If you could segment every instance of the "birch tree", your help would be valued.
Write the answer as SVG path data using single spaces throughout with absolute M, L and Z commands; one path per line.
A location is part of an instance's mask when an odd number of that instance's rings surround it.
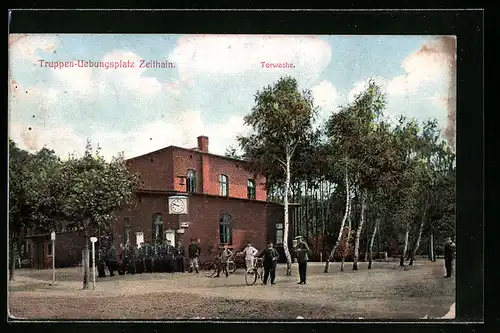
M 298 154 L 300 149 L 309 143 L 313 135 L 312 124 L 316 111 L 310 91 L 299 91 L 297 81 L 291 77 L 282 77 L 275 84 L 265 87 L 262 91 L 258 91 L 255 96 L 255 105 L 250 113 L 244 117 L 244 123 L 252 129 L 248 136 L 242 136 L 237 139 L 244 153 L 243 159 L 252 161 L 254 169 L 268 176 L 274 177 L 284 189 L 283 201 L 284 209 L 284 229 L 283 246 L 287 263 L 287 275 L 291 275 L 291 265 L 292 261 L 289 249 L 289 199 L 294 157 Z

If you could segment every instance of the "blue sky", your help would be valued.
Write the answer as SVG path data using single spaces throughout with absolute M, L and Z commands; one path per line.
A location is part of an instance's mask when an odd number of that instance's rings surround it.
M 375 78 L 388 95 L 387 117 L 393 118 L 401 114 L 423 120 L 434 116 L 443 128 L 447 125 L 447 106 L 450 57 L 436 40 L 423 36 L 268 36 L 228 35 L 11 35 L 9 54 L 9 134 L 22 148 L 35 151 L 46 145 L 64 157 L 69 152 L 82 153 L 87 137 L 102 147 L 103 154 L 108 158 L 123 150 L 125 157 L 132 157 L 171 145 L 195 147 L 197 135 L 205 135 L 210 138 L 209 151 L 222 154 L 229 145 L 234 145 L 236 136 L 249 130 L 243 126 L 243 118 L 252 108 L 256 91 L 274 82 L 283 74 L 296 77 L 301 87 L 311 89 L 321 111 L 316 124 L 321 124 L 331 112 L 349 101 L 364 88 L 368 79 Z M 119 69 L 87 68 L 75 66 L 78 60 L 100 62 L 133 61 L 136 67 Z M 176 68 L 138 68 L 142 60 L 170 61 Z M 262 68 L 262 61 L 269 63 L 293 63 L 295 68 Z M 59 68 L 45 67 L 46 62 L 74 62 L 74 68 Z

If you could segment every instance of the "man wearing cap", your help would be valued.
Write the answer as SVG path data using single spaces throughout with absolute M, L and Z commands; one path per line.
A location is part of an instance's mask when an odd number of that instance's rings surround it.
M 446 274 L 445 278 L 447 278 L 451 277 L 452 271 L 453 260 L 455 249 L 455 245 L 451 239 L 451 237 L 447 237 L 445 243 L 444 250 L 445 264 Z
M 244 254 L 245 258 L 246 271 L 247 270 L 248 271 L 253 268 L 254 264 L 254 260 L 256 255 L 258 252 L 258 250 L 254 247 L 253 247 L 249 241 L 248 241 L 245 248 L 241 253 Z
M 188 255 L 190 268 L 189 266 L 189 272 L 193 272 L 193 268 L 198 274 L 199 272 L 199 258 L 201 251 L 200 247 L 199 247 L 194 238 L 192 240 L 191 238 L 191 243 L 188 247 Z
M 277 251 L 273 246 L 273 242 L 269 241 L 268 246 L 258 257 L 263 257 L 263 265 L 264 269 L 263 284 L 266 285 L 269 277 L 270 277 L 271 286 L 275 284 L 275 274 L 277 262 L 279 255 Z
M 304 240 L 302 236 L 298 236 L 294 239 L 298 242 L 297 243 L 295 250 L 298 261 L 299 272 L 300 282 L 297 284 L 306 284 L 307 267 L 307 263 L 309 258 L 308 254 L 310 250 L 307 244 Z

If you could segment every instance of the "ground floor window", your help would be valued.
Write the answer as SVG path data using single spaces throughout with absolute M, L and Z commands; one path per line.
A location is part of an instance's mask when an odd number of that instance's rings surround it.
M 283 243 L 284 232 L 284 228 L 283 223 L 276 223 L 276 244 L 278 245 L 282 245 Z
M 225 244 L 232 245 L 232 218 L 230 214 L 222 214 L 220 220 L 220 228 L 219 232 L 220 236 L 220 242 L 221 244 Z

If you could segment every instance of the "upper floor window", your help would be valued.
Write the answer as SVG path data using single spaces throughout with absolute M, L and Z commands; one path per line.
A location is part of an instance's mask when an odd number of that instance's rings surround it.
M 248 180 L 247 189 L 247 193 L 248 199 L 255 199 L 256 197 L 256 185 L 255 180 L 251 179 Z
M 162 214 L 158 213 L 154 213 L 152 217 L 152 239 L 153 243 L 160 242 L 162 241 L 164 225 L 163 222 L 163 218 Z
M 130 218 L 126 217 L 124 219 L 124 241 L 126 245 L 130 244 L 130 239 L 131 225 Z
M 195 193 L 196 191 L 196 171 L 192 169 L 189 169 L 188 172 L 187 176 L 186 191 L 190 193 Z
M 229 196 L 229 185 L 228 176 L 223 174 L 221 174 L 220 177 L 220 188 L 221 196 Z
M 220 233 L 219 231 L 220 238 L 220 242 L 221 244 L 225 244 L 232 245 L 232 218 L 230 214 L 222 214 L 220 220 Z

